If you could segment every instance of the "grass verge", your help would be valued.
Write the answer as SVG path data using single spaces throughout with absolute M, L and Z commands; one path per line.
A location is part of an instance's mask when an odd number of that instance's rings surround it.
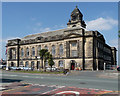
M 63 71 L 58 72 L 52 71 L 53 72 L 48 71 L 44 72 L 45 71 L 31 71 L 19 70 L 20 71 L 15 70 L 10 72 L 15 72 L 28 73 L 34 73 L 47 74 L 63 74 Z

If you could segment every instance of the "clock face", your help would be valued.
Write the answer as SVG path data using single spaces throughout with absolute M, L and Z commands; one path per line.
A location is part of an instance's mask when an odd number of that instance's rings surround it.
M 72 19 L 74 22 L 76 20 L 76 16 L 72 16 L 71 20 Z

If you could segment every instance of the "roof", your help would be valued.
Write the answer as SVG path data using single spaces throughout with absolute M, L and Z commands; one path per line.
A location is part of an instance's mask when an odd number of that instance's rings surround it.
M 83 15 L 77 7 L 76 5 L 76 8 L 72 11 L 71 15 L 81 14 L 80 15 L 80 16 L 84 16 Z
M 65 29 L 61 29 L 61 30 L 52 31 L 39 33 L 25 36 L 26 37 L 22 38 L 22 40 L 35 39 L 37 37 L 45 37 L 58 35 L 62 35 L 63 34 Z
M 65 30 L 66 31 L 74 30 L 77 29 L 75 30 L 82 28 L 80 27 L 77 27 L 73 28 L 67 28 L 53 31 L 45 32 L 34 34 L 25 36 L 25 37 L 20 40 L 24 40 L 35 39 L 37 37 L 46 37 L 60 35 L 64 35 Z

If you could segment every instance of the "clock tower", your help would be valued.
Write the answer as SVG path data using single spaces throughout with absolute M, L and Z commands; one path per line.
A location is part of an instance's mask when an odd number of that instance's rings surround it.
M 82 14 L 76 5 L 76 8 L 72 11 L 71 16 L 71 20 L 69 20 L 67 24 L 68 28 L 77 27 L 87 28 L 86 27 L 86 25 L 83 19 L 83 15 Z

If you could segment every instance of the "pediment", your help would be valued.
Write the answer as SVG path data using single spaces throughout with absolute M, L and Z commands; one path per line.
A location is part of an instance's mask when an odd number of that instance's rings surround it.
M 66 38 L 67 37 L 72 38 L 74 37 L 77 37 L 82 36 L 80 34 L 73 33 L 67 34 Z

